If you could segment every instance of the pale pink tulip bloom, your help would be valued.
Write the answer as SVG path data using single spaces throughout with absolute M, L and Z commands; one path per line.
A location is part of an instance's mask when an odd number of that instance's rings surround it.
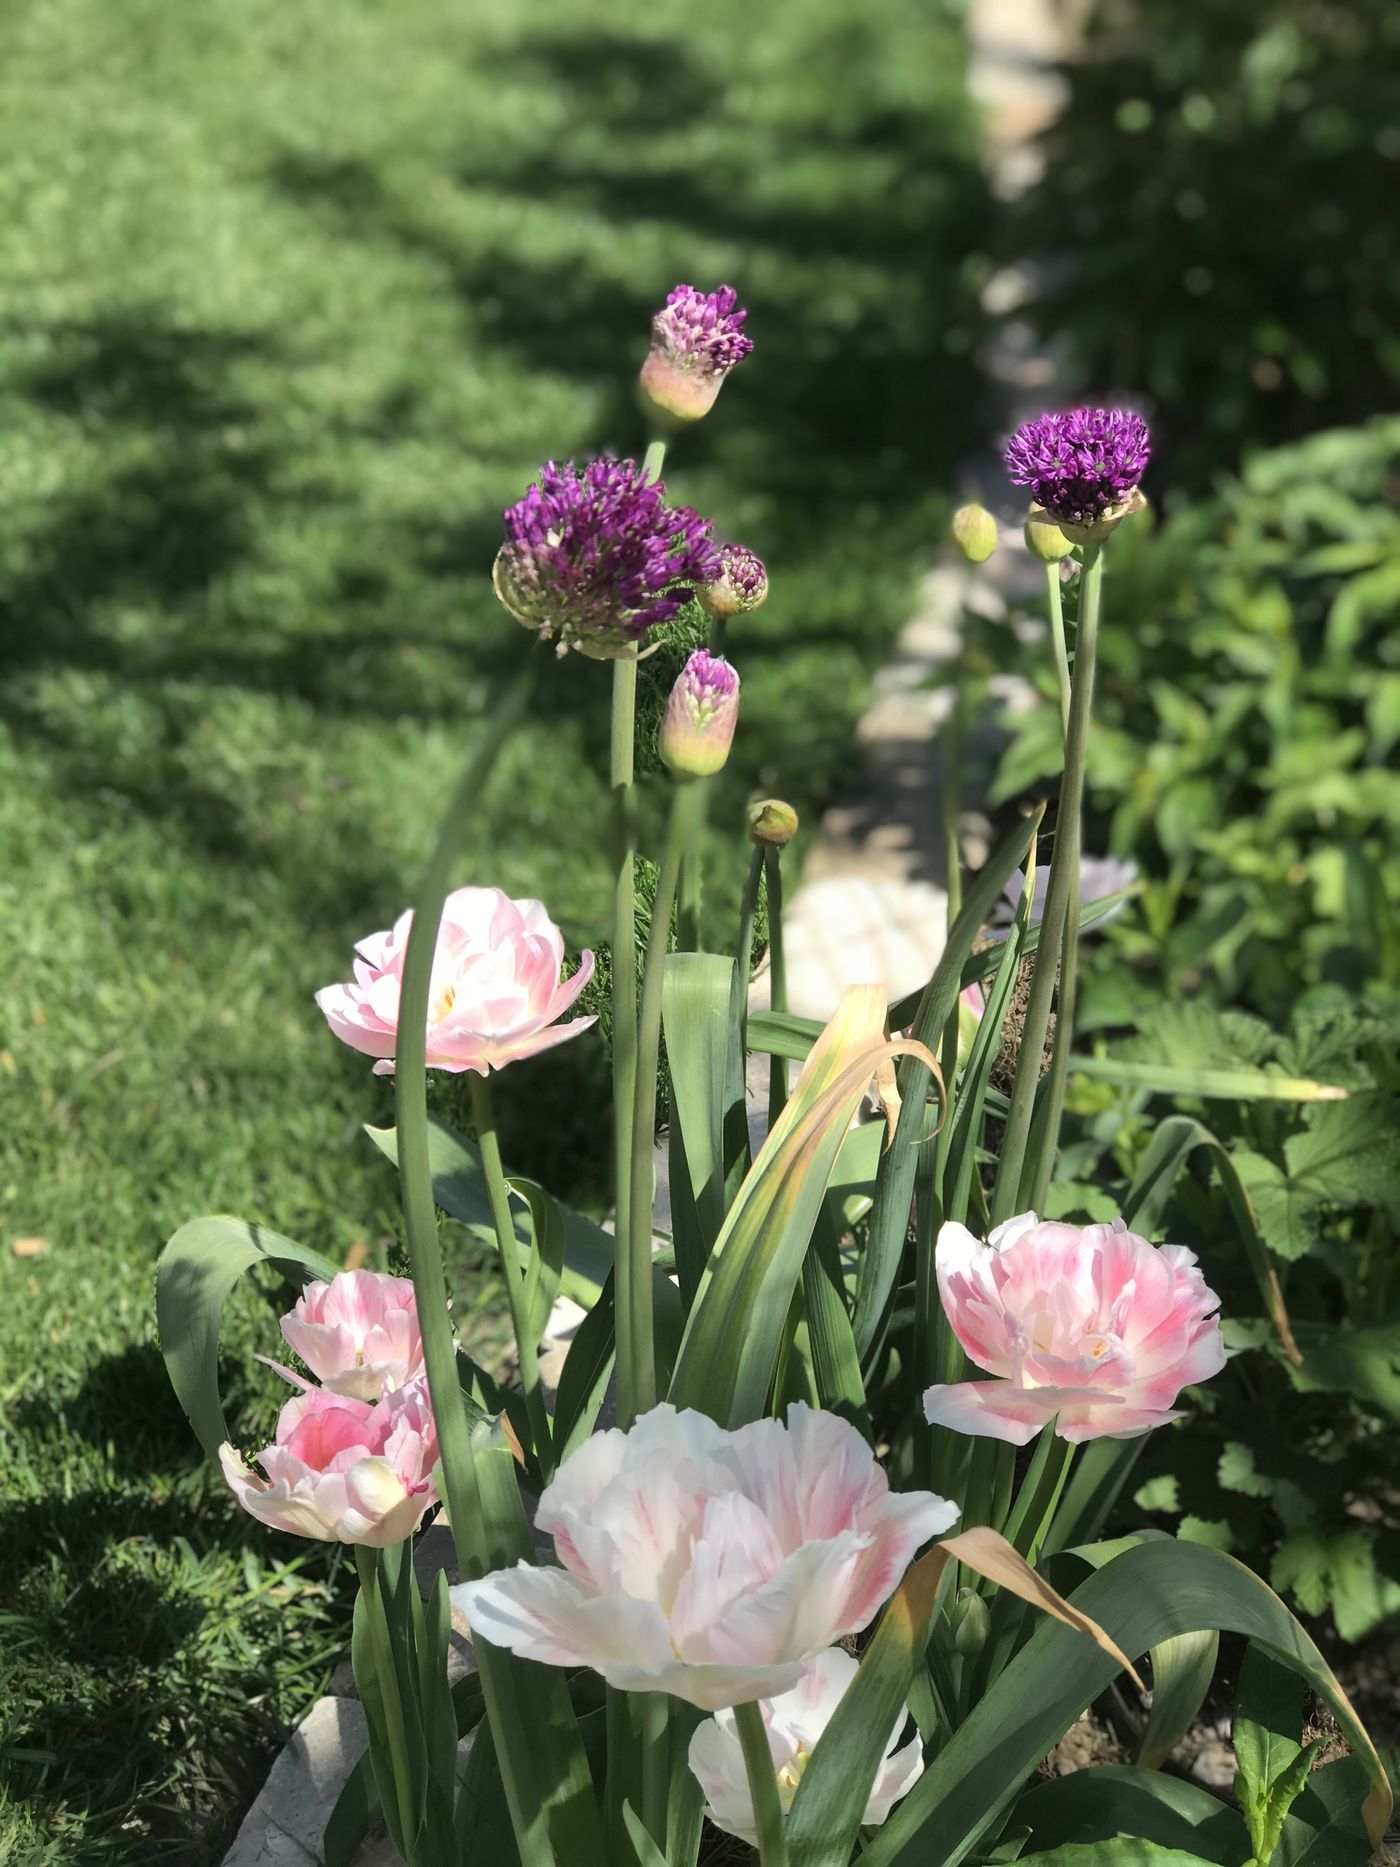
M 790 1691 L 760 1703 L 783 1811 L 788 1812 L 810 1756 L 858 1671 L 857 1660 L 841 1647 L 831 1647 L 817 1654 L 806 1665 L 799 1683 Z M 687 1760 L 706 1797 L 705 1813 L 718 1828 L 757 1847 L 758 1837 L 743 1751 L 732 1711 L 723 1710 L 699 1724 L 691 1739 Z M 865 1827 L 883 1823 L 895 1803 L 907 1793 L 923 1771 L 922 1745 L 917 1735 L 903 1749 L 894 1750 L 909 1713 L 904 1707 L 892 1728 L 860 1823 Z
M 402 1542 L 414 1532 L 426 1511 L 439 1500 L 431 1477 L 439 1453 L 426 1383 L 415 1380 L 375 1404 L 313 1388 L 289 1400 L 279 1414 L 275 1443 L 256 1456 L 265 1476 L 254 1473 L 230 1443 L 220 1447 L 220 1461 L 226 1480 L 244 1508 L 266 1525 L 311 1539 L 386 1547 Z
M 472 1070 L 482 1075 L 575 1037 L 597 1021 L 593 1016 L 558 1024 L 593 976 L 594 954 L 585 952 L 573 977 L 561 984 L 564 945 L 559 931 L 537 899 L 513 900 L 497 888 L 464 887 L 447 896 L 434 952 L 427 1021 L 427 1066 L 455 1073 Z M 390 931 L 370 935 L 357 946 L 353 982 L 326 987 L 315 996 L 334 1033 L 353 1048 L 376 1058 L 374 1074 L 393 1073 L 404 960 L 412 921 L 412 910 L 403 913 Z
M 292 1311 L 282 1317 L 280 1327 L 285 1340 L 323 1385 L 334 1393 L 373 1403 L 423 1372 L 423 1353 L 412 1280 L 364 1270 L 338 1273 L 329 1284 L 317 1281 L 307 1285 Z
M 1123 1219 L 1084 1227 L 1046 1221 L 1029 1212 L 1004 1222 L 983 1245 L 962 1224 L 946 1224 L 937 1238 L 935 1261 L 942 1304 L 956 1337 L 971 1360 L 998 1379 L 930 1387 L 924 1398 L 930 1423 L 1023 1446 L 1053 1419 L 1059 1436 L 1074 1444 L 1102 1436 L 1129 1437 L 1180 1417 L 1171 1410 L 1181 1388 L 1211 1379 L 1226 1363 L 1215 1294 L 1207 1287 L 1192 1252 L 1176 1245 L 1156 1246 L 1129 1231 Z
M 867 1443 L 839 1417 L 795 1403 L 784 1423 L 765 1419 L 728 1432 L 698 1412 L 658 1406 L 630 1428 L 595 1434 L 567 1459 L 541 1497 L 536 1524 L 553 1536 L 562 1570 L 521 1563 L 451 1590 L 476 1633 L 527 1658 L 562 1666 L 587 1664 L 622 1689 L 665 1691 L 708 1711 L 783 1693 L 797 1685 L 810 1655 L 867 1625 L 895 1588 L 916 1549 L 955 1521 L 958 1507 L 928 1492 L 892 1493 Z

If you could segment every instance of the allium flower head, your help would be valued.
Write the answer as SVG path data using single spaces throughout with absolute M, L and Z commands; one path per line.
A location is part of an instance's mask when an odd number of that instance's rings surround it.
M 571 462 L 544 464 L 535 485 L 504 514 L 506 537 L 492 575 L 498 597 L 517 620 L 546 639 L 557 637 L 561 651 L 571 646 L 596 659 L 615 659 L 655 626 L 673 620 L 698 584 L 712 582 L 722 568 L 708 521 L 687 506 L 667 507 L 663 482 L 649 480 L 636 462 L 602 457 L 580 469 Z
M 692 653 L 671 689 L 661 726 L 659 748 L 663 762 L 679 777 L 700 777 L 712 775 L 724 766 L 736 728 L 739 704 L 739 675 L 729 662 L 700 648 Z
M 737 292 L 726 284 L 707 294 L 688 284 L 679 284 L 668 294 L 666 305 L 653 317 L 651 349 L 641 372 L 641 387 L 655 404 L 682 420 L 701 418 L 713 404 L 727 374 L 753 349 L 753 342 L 742 332 L 747 312 L 737 304 Z
M 721 571 L 716 581 L 699 587 L 698 594 L 702 607 L 713 617 L 727 618 L 754 610 L 764 602 L 768 593 L 768 582 L 765 566 L 755 553 L 741 545 L 727 544 L 721 550 Z
M 747 808 L 747 823 L 750 840 L 760 846 L 785 847 L 796 835 L 799 825 L 798 815 L 791 805 L 781 799 L 767 798 L 753 801 Z
M 1125 516 L 1146 467 L 1150 451 L 1149 431 L 1142 418 L 1129 410 L 1076 408 L 1066 412 L 1042 415 L 1018 428 L 1002 456 L 1013 485 L 1031 487 L 1035 502 L 1058 523 L 1089 527 Z

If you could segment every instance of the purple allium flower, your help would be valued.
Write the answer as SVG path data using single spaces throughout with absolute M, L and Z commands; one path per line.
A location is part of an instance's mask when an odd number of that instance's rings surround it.
M 668 294 L 666 305 L 653 317 L 651 349 L 641 371 L 641 387 L 654 403 L 681 419 L 695 420 L 709 411 L 727 374 L 753 349 L 753 343 L 742 331 L 747 312 L 737 304 L 737 291 L 725 284 L 707 295 L 689 284 L 678 285 Z
M 1057 522 L 1088 525 L 1120 515 L 1113 509 L 1123 506 L 1136 490 L 1150 455 L 1149 432 L 1142 418 L 1129 410 L 1076 408 L 1067 412 L 1043 415 L 1021 426 L 1012 437 L 1003 456 L 1012 484 L 1031 487 L 1036 503 Z
M 768 584 L 765 566 L 755 553 L 741 545 L 727 544 L 721 548 L 721 569 L 716 581 L 698 588 L 698 596 L 701 604 L 712 617 L 727 618 L 756 609 L 767 598 Z
M 535 485 L 504 514 L 506 538 L 492 573 L 497 595 L 516 619 L 546 639 L 557 635 L 561 652 L 572 646 L 596 659 L 615 659 L 656 625 L 672 621 L 697 586 L 715 580 L 721 564 L 708 521 L 687 506 L 667 507 L 663 482 L 649 481 L 636 462 L 602 457 L 579 469 L 572 462 L 544 464 Z
M 678 777 L 700 777 L 712 775 L 724 766 L 735 732 L 739 706 L 739 676 L 730 663 L 699 648 L 691 654 L 671 689 L 660 730 L 659 748 L 662 759 Z

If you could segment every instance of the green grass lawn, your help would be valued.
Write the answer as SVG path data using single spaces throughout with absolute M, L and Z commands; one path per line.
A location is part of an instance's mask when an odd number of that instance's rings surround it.
M 394 1179 L 357 1129 L 390 1118 L 391 1089 L 327 1035 L 309 995 L 344 970 L 352 938 L 390 921 L 413 887 L 446 792 L 528 639 L 493 602 L 488 578 L 501 512 L 544 457 L 645 444 L 631 386 L 653 309 L 676 278 L 739 284 L 758 349 L 673 459 L 675 489 L 769 559 L 773 597 L 732 639 L 745 679 L 745 724 L 714 817 L 727 828 L 754 783 L 813 807 L 842 780 L 866 678 L 905 612 L 954 464 L 981 432 L 973 290 L 985 225 L 953 0 L 714 0 L 706 7 L 472 0 L 471 4 L 40 0 L 0 19 L 0 927 L 0 1733 L 0 1862 L 214 1861 L 288 1725 L 321 1688 L 342 1642 L 346 1591 L 333 1554 L 262 1533 L 201 1466 L 154 1346 L 151 1274 L 163 1238 L 197 1212 L 235 1210 L 340 1256 L 362 1241 L 385 1263 L 398 1235 Z M 578 944 L 601 936 L 607 671 L 577 658 L 545 670 L 533 720 L 514 741 L 468 837 L 461 876 L 541 894 Z M 599 1199 L 601 1045 L 583 1040 L 504 1079 L 503 1112 L 513 1157 L 575 1197 Z M 273 1305 L 251 1290 L 237 1302 L 227 1402 L 245 1441 L 270 1423 L 277 1385 L 247 1355 L 271 1344 Z M 490 1307 L 483 1267 L 461 1256 L 460 1312 Z

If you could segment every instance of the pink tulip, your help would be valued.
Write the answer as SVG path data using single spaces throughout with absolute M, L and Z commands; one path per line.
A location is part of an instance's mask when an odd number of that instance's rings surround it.
M 830 1647 L 807 1662 L 799 1682 L 791 1691 L 760 1703 L 784 1813 L 789 1809 L 811 1753 L 859 1670 L 856 1659 L 841 1647 Z M 722 1710 L 696 1727 L 689 1746 L 688 1761 L 706 1796 L 706 1815 L 718 1828 L 757 1847 L 758 1837 L 742 1748 L 732 1711 Z M 886 1820 L 895 1802 L 908 1792 L 923 1770 L 922 1746 L 918 1736 L 896 1753 L 894 1748 L 909 1713 L 904 1707 L 893 1726 L 860 1824 L 875 1826 Z
M 252 1471 L 230 1443 L 220 1448 L 224 1477 L 245 1509 L 269 1526 L 312 1539 L 389 1547 L 407 1539 L 438 1499 L 432 1476 L 438 1453 L 433 1419 L 425 1382 L 414 1381 L 375 1404 L 313 1388 L 287 1402 L 279 1414 L 275 1443 L 256 1456 L 265 1478 Z
M 565 1041 L 597 1022 L 593 1016 L 558 1025 L 593 975 L 594 955 L 586 951 L 574 976 L 561 984 L 564 941 L 540 902 L 530 899 L 512 900 L 499 889 L 463 887 L 446 899 L 433 960 L 427 1024 L 427 1066 L 457 1073 L 471 1069 L 482 1075 Z M 376 1058 L 374 1074 L 393 1073 L 404 959 L 412 920 L 408 910 L 389 931 L 373 934 L 358 944 L 354 982 L 325 987 L 315 998 L 335 1034 L 354 1048 Z
M 983 1246 L 962 1224 L 945 1224 L 938 1237 L 935 1259 L 942 1303 L 956 1337 L 971 1360 L 998 1379 L 930 1387 L 924 1399 L 930 1423 L 1023 1445 L 1053 1419 L 1059 1436 L 1074 1444 L 1102 1436 L 1129 1437 L 1180 1417 L 1171 1410 L 1181 1388 L 1210 1379 L 1225 1363 L 1216 1296 L 1206 1285 L 1191 1251 L 1177 1245 L 1155 1246 L 1129 1231 L 1123 1219 L 1087 1227 L 1038 1220 L 1033 1212 L 1005 1221 Z
M 373 1403 L 423 1372 L 423 1355 L 412 1280 L 363 1270 L 338 1273 L 330 1283 L 312 1282 L 280 1324 L 283 1337 L 326 1389 L 338 1394 Z
M 956 1520 L 957 1506 L 928 1492 L 892 1493 L 865 1440 L 844 1421 L 796 1402 L 783 1423 L 765 1419 L 728 1432 L 698 1412 L 658 1406 L 630 1428 L 595 1434 L 567 1459 L 541 1497 L 536 1524 L 553 1536 L 562 1570 L 521 1564 L 451 1590 L 476 1633 L 527 1658 L 555 1665 L 590 1665 L 616 1688 L 665 1691 L 709 1711 L 786 1692 L 797 1685 L 810 1655 L 867 1625 L 894 1589 L 917 1548 Z

